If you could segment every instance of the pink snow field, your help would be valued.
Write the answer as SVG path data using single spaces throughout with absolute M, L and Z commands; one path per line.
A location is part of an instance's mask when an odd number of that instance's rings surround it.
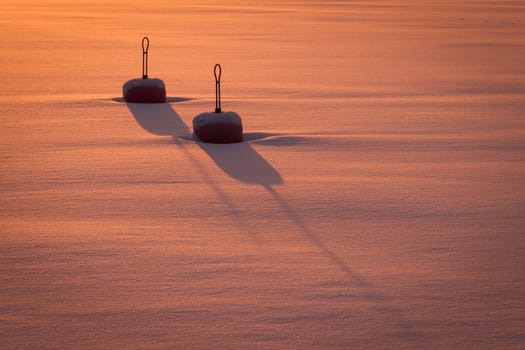
M 1 0 L 0 15 L 0 349 L 525 349 L 525 2 L 512 0 L 460 1 L 372 0 L 368 1 L 254 0 L 139 0 Z M 216 84 L 214 66 L 221 65 L 221 114 L 216 112 Z M 147 83 L 143 77 L 143 51 L 140 41 L 149 37 Z M 222 140 L 224 123 L 235 126 L 235 139 Z M 203 127 L 200 139 L 194 128 Z

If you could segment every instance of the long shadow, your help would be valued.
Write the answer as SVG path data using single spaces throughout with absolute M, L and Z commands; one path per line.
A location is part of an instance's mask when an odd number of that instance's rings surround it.
M 170 136 L 175 139 L 179 137 L 186 138 L 192 137 L 189 129 L 181 118 L 169 103 L 149 104 L 127 103 L 128 108 L 135 119 L 140 126 L 147 131 L 155 135 Z
M 245 142 L 221 145 L 198 142 L 199 147 L 206 152 L 222 171 L 231 177 L 243 183 L 258 184 L 266 186 L 283 184 L 283 180 L 281 176 L 249 143 Z
M 227 206 L 234 223 L 240 232 L 246 231 L 246 226 L 242 226 L 242 210 L 213 180 L 208 171 L 186 147 L 188 143 L 179 141 L 192 139 L 192 133 L 179 115 L 169 103 L 155 104 L 143 104 L 127 103 L 128 108 L 139 125 L 145 130 L 156 135 L 172 137 L 175 143 L 179 143 L 186 158 L 191 163 L 214 192 L 219 200 Z M 224 145 L 215 145 L 196 142 L 224 172 L 239 181 L 244 182 L 262 184 L 282 184 L 282 179 L 278 172 L 260 155 L 247 143 Z
M 377 304 L 381 312 L 387 311 L 409 339 L 419 346 L 424 342 L 412 323 L 404 318 L 401 311 L 389 304 L 384 295 L 374 289 L 339 256 L 326 245 L 309 227 L 281 195 L 272 186 L 284 184 L 280 174 L 247 142 L 232 144 L 220 145 L 197 142 L 198 146 L 207 153 L 222 171 L 231 177 L 243 183 L 259 185 L 263 186 L 281 208 L 282 211 L 299 232 L 342 272 L 350 282 L 363 290 L 363 296 Z M 127 104 L 136 121 L 147 131 L 153 134 L 173 137 L 175 141 L 182 139 L 192 139 L 192 132 L 168 102 L 164 104 Z M 227 206 L 235 224 L 240 225 L 238 220 L 242 221 L 241 209 L 234 202 L 213 180 L 203 165 L 182 144 L 184 152 L 187 158 L 201 174 L 203 178 L 212 188 L 220 200 Z M 260 133 L 262 134 L 249 134 L 246 139 L 251 141 L 263 137 L 273 135 Z M 293 138 L 286 141 L 293 143 L 300 141 Z M 244 231 L 245 227 L 239 227 L 238 229 Z
M 205 151 L 223 172 L 241 182 L 248 183 L 266 185 L 278 185 L 283 183 L 282 177 L 261 155 L 257 153 L 249 143 L 245 142 L 233 144 L 210 144 L 197 141 L 198 146 Z M 181 118 L 169 103 L 151 104 L 126 103 L 138 124 L 147 131 L 155 135 L 170 136 L 177 140 L 178 138 L 189 139 L 192 137 L 191 131 Z
M 283 179 L 276 169 L 272 166 L 247 142 L 232 144 L 212 144 L 197 142 L 198 146 L 207 153 L 222 171 L 231 177 L 243 183 L 261 185 L 265 188 L 279 205 L 292 223 L 297 227 L 299 231 L 342 271 L 348 278 L 361 287 L 367 287 L 367 283 L 356 273 L 336 254 L 327 247 L 306 225 L 295 213 L 288 203 L 278 194 L 272 186 L 283 184 Z M 127 105 L 137 122 L 147 131 L 156 135 L 171 136 L 176 140 L 180 138 L 188 139 L 192 136 L 189 128 L 169 103 L 157 104 L 140 104 L 128 103 Z M 218 196 L 230 209 L 230 213 L 238 215 L 240 210 L 229 197 L 212 181 L 210 176 L 194 156 L 186 150 L 186 157 L 193 164 L 212 187 Z M 260 135 L 249 134 L 248 139 L 253 138 Z
M 288 218 L 308 240 L 322 252 L 324 256 L 330 259 L 347 277 L 351 281 L 360 287 L 365 288 L 369 287 L 368 283 L 358 274 L 352 270 L 348 264 L 340 257 L 323 243 L 321 239 L 313 232 L 295 212 L 293 208 L 287 203 L 285 199 L 270 186 L 264 186 L 270 194 L 279 205 L 281 207 L 282 211 Z
M 426 341 L 421 335 L 412 321 L 404 317 L 402 310 L 394 306 L 388 301 L 386 296 L 372 286 L 362 277 L 357 273 L 338 255 L 327 246 L 308 226 L 296 212 L 280 194 L 271 186 L 265 185 L 264 187 L 279 205 L 282 211 L 296 227 L 300 233 L 306 237 L 313 246 L 314 246 L 346 276 L 348 282 L 358 287 L 362 292 L 362 297 L 375 304 L 377 312 L 390 315 L 392 323 L 397 325 L 408 341 L 415 345 L 418 348 L 427 348 L 423 345 Z

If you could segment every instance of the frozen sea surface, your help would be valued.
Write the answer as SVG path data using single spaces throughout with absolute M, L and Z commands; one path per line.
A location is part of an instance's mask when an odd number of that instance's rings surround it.
M 59 0 L 23 2 L 8 0 L 0 4 L 2 86 L 0 90 L 0 338 L 1 349 L 168 349 L 523 349 L 525 337 L 525 4 L 518 1 L 442 1 L 438 4 L 416 1 L 218 1 L 94 1 L 73 3 Z M 215 107 L 213 66 L 222 64 L 222 110 L 238 112 L 243 119 L 246 143 L 227 145 L 202 144 L 192 140 L 191 118 Z M 123 82 L 141 75 L 141 38 L 150 36 L 149 75 L 166 81 L 169 104 L 127 105 L 120 97 Z

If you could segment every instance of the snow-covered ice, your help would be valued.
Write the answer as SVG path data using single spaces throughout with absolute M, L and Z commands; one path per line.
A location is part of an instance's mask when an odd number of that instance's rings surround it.
M 518 1 L 442 1 L 382 0 L 370 2 L 336 1 L 137 1 L 6 0 L 0 3 L 2 85 L 0 91 L 0 338 L 1 349 L 114 348 L 133 349 L 521 349 L 525 341 L 525 231 L 525 65 L 525 5 Z M 231 67 L 222 80 L 226 107 L 242 116 L 245 142 L 223 145 L 195 142 L 192 137 L 192 117 L 214 106 L 210 69 L 216 61 Z M 155 54 L 150 59 L 150 75 L 161 77 L 168 87 L 167 104 L 124 103 L 121 87 L 141 66 L 136 44 L 145 35 L 155 40 Z

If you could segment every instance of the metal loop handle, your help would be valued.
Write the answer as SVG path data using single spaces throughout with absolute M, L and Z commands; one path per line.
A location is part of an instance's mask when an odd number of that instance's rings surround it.
M 222 71 L 220 64 L 216 64 L 214 68 L 214 73 L 215 79 L 217 84 L 220 84 L 220 80 Z
M 215 113 L 221 113 L 221 104 L 220 85 L 220 81 L 222 70 L 220 64 L 216 64 L 214 68 L 214 73 L 216 84 L 216 104 Z
M 149 39 L 148 37 L 144 37 L 142 40 L 142 43 L 143 53 L 147 54 L 149 46 Z
M 148 56 L 149 42 L 149 38 L 145 36 L 142 40 L 143 57 L 142 72 L 142 78 L 144 79 L 148 79 Z

